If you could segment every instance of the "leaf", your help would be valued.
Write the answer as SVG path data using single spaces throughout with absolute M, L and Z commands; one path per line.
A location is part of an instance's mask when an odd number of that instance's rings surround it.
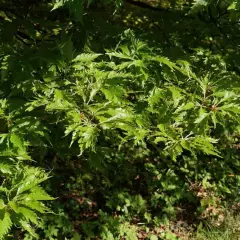
M 58 89 L 55 89 L 55 98 L 57 102 L 58 100 L 58 102 L 64 99 L 64 95 L 62 91 Z
M 25 197 L 23 197 L 25 201 L 39 201 L 54 200 L 54 198 L 50 196 L 49 195 L 45 190 L 38 186 L 34 186 L 36 187 L 31 188 L 31 193 L 26 195 L 23 196 Z
M 107 88 L 102 88 L 101 90 L 104 94 L 107 99 L 107 100 L 112 101 L 118 103 L 123 99 L 126 94 L 126 92 L 124 88 L 120 86 L 115 86 Z
M 23 169 L 24 173 L 24 178 L 18 183 L 17 187 L 18 187 L 17 191 L 17 195 L 21 194 L 22 193 L 31 189 L 36 186 L 40 183 L 48 179 L 49 177 L 46 173 L 41 170 L 37 168 L 34 168 L 26 167 Z
M 0 200 L 0 211 L 4 208 L 5 208 L 6 205 L 5 205 L 3 200 L 1 198 Z
M 193 3 L 190 13 L 196 13 L 200 11 L 209 4 L 209 0 L 194 0 Z
M 81 238 L 81 236 L 76 232 L 75 232 L 72 239 L 70 240 L 80 240 Z
M 233 1 L 229 6 L 227 10 L 235 10 L 237 5 L 237 1 Z
M 130 52 L 128 46 L 127 45 L 124 45 L 120 46 L 120 48 L 124 54 L 125 54 L 129 56 L 130 56 Z
M 25 205 L 25 206 L 37 211 L 37 212 L 42 213 L 51 212 L 50 209 L 45 206 L 42 202 L 38 201 L 35 201 L 27 200 L 20 203 L 24 205 Z
M 5 212 L 3 216 L 3 219 L 0 219 L 0 239 L 4 239 L 4 238 L 8 232 L 9 232 L 11 227 L 12 227 L 12 222 L 10 216 L 11 215 L 7 212 Z M 3 211 L 2 209 L 1 211 Z
M 38 235 L 36 234 L 34 230 L 28 222 L 23 220 L 20 220 L 20 225 L 21 223 L 22 228 L 32 235 L 34 238 L 38 239 Z
M 33 211 L 25 207 L 19 207 L 18 209 L 18 213 L 22 214 L 28 223 L 30 220 L 33 223 L 37 225 L 38 223 L 38 219 L 37 214 Z
M 224 105 L 220 107 L 217 108 L 220 110 L 228 111 L 233 113 L 240 114 L 240 106 L 239 106 L 236 104 L 226 104 L 228 105 Z
M 75 62 L 91 62 L 103 54 L 98 54 L 94 53 L 90 54 L 86 53 L 84 53 L 79 55 L 72 61 Z
M 199 124 L 200 123 L 209 116 L 209 113 L 204 112 L 202 109 L 199 111 L 199 116 L 194 122 L 194 123 Z
M 151 57 L 151 60 L 153 60 L 161 63 L 168 66 L 169 68 L 173 70 L 173 69 L 178 68 L 175 63 L 171 62 L 168 58 L 164 57 Z
M 64 2 L 66 1 L 63 0 L 57 0 L 57 1 L 54 5 L 52 9 L 52 11 L 57 9 L 63 6 L 64 6 Z
M 91 147 L 92 147 L 93 149 L 97 140 L 98 132 L 98 131 L 97 127 L 92 125 L 88 125 L 88 126 L 81 128 L 81 132 L 80 137 L 78 142 L 82 152 L 84 150 Z
M 8 204 L 11 208 L 13 210 L 17 213 L 19 213 L 19 207 L 17 203 L 13 200 L 8 203 Z
M 12 135 L 11 133 L 10 140 L 14 147 L 19 149 L 21 150 L 25 150 L 24 143 L 23 139 L 18 135 L 15 133 L 13 133 Z
M 214 126 L 215 129 L 218 121 L 217 120 L 216 114 L 213 112 L 211 115 L 211 116 Z
M 186 140 L 182 140 L 180 143 L 183 148 L 187 150 L 191 151 L 191 143 L 190 142 Z
M 184 111 L 189 110 L 193 108 L 194 108 L 195 104 L 193 102 L 189 102 L 186 104 L 184 103 L 180 106 L 179 106 L 175 112 L 176 113 L 178 113 Z
M 8 174 L 12 174 L 12 167 L 14 167 L 10 164 L 4 163 L 0 163 L 0 171 L 5 174 L 7 173 Z
M 132 61 L 136 60 L 132 57 L 119 52 L 108 52 L 107 54 L 110 58 L 115 57 L 121 59 L 132 60 Z M 126 62 L 123 64 L 127 64 L 125 65 L 126 67 L 132 64 L 132 62 Z
M 216 144 L 218 141 L 215 139 L 208 137 L 200 136 L 196 136 L 192 144 L 197 150 L 201 150 L 204 153 L 208 155 L 214 155 L 220 157 L 222 157 L 218 154 L 220 154 L 216 148 L 215 148 L 213 144 Z
M 176 106 L 180 103 L 179 102 L 183 97 L 181 94 L 180 90 L 176 87 L 172 86 L 171 85 L 168 89 L 171 91 L 174 104 L 174 106 Z

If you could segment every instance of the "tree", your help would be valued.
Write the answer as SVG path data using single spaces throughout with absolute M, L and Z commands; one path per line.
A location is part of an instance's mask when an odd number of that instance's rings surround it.
M 0 1 L 0 63 L 0 142 L 1 170 L 0 205 L 0 238 L 14 237 L 23 238 L 57 239 L 63 237 L 70 239 L 79 239 L 81 234 L 90 238 L 98 235 L 102 239 L 136 239 L 141 230 L 136 223 L 143 222 L 156 226 L 168 219 L 176 219 L 183 206 L 195 213 L 197 218 L 209 217 L 209 210 L 219 222 L 223 206 L 239 199 L 239 165 L 240 97 L 238 53 L 239 19 L 239 1 L 167 1 L 160 7 L 150 1 L 143 2 L 129 1 L 84 2 L 79 0 L 41 1 L 30 0 L 12 1 Z M 166 228 L 162 237 L 169 238 L 172 232 Z

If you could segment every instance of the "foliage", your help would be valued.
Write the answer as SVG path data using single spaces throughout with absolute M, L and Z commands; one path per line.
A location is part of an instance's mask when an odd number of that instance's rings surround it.
M 9 1 L 1 0 L 0 5 L 0 77 L 0 169 L 1 173 L 0 202 L 0 239 L 14 238 L 19 239 L 92 239 L 97 236 L 103 239 L 179 239 L 178 226 L 180 221 L 193 222 L 208 220 L 222 225 L 224 218 L 224 209 L 230 202 L 239 202 L 239 160 L 240 110 L 239 47 L 237 41 L 239 34 L 239 1 L 213 1 L 209 0 L 183 1 L 165 1 L 169 9 L 161 8 L 149 1 L 143 2 L 59 0 L 55 1 Z M 132 11 L 128 4 L 134 5 L 141 13 Z M 119 22 L 119 16 L 125 20 Z
M 219 227 L 210 225 L 208 225 L 207 229 L 204 229 L 200 226 L 198 227 L 197 236 L 195 236 L 195 239 L 200 239 L 198 240 L 205 239 L 211 239 L 215 240 L 228 239 L 238 239 L 239 237 L 239 218 L 238 214 L 236 217 L 231 211 L 229 214 L 228 212 L 226 219 L 225 219 L 223 224 Z

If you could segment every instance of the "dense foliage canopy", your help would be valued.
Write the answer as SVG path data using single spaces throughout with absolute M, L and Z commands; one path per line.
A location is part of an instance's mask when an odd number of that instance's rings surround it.
M 238 206 L 240 181 L 240 54 L 240 0 L 234 0 L 135 0 L 100 0 L 0 0 L 0 215 L 0 239 L 128 239 L 181 239 L 181 228 L 193 227 L 205 219 L 218 226 L 224 220 L 226 209 Z

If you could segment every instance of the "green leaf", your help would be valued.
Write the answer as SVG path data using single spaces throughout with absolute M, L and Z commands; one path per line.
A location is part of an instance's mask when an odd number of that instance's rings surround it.
M 54 5 L 52 9 L 52 11 L 57 9 L 63 6 L 64 6 L 64 2 L 66 1 L 63 0 L 57 0 L 57 1 Z
M 13 210 L 17 213 L 19 213 L 19 208 L 18 204 L 14 201 L 10 201 L 8 204 L 11 208 Z
M 80 240 L 81 238 L 81 236 L 76 232 L 75 232 L 72 239 L 70 240 Z
M 207 113 L 203 110 L 201 109 L 199 112 L 199 116 L 194 122 L 194 123 L 199 124 L 200 123 L 209 116 L 209 113 Z
M 38 239 L 38 236 L 34 230 L 28 222 L 23 220 L 20 220 L 21 227 L 29 233 L 36 239 Z
M 107 88 L 102 88 L 101 90 L 104 94 L 107 99 L 107 100 L 112 101 L 118 103 L 123 99 L 126 94 L 126 92 L 124 88 L 120 86 L 115 86 Z
M 4 163 L 0 163 L 0 171 L 5 174 L 7 173 L 8 174 L 12 174 L 12 166 L 13 168 L 12 164 L 8 163 L 10 164 Z
M 196 13 L 200 11 L 209 4 L 209 0 L 194 0 L 193 3 L 192 7 L 190 12 L 192 13 Z
M 86 149 L 91 147 L 94 148 L 97 140 L 98 135 L 98 131 L 97 127 L 92 125 L 87 125 L 89 126 L 83 127 L 81 128 L 81 132 L 80 137 L 78 142 L 81 150 L 82 151 Z
M 31 209 L 36 211 L 40 213 L 52 213 L 49 208 L 46 207 L 42 202 L 38 201 L 32 201 L 27 199 L 23 201 L 20 201 L 21 203 L 22 204 L 29 208 L 31 208 Z
M 90 54 L 84 53 L 79 55 L 72 61 L 75 62 L 91 62 L 103 54 L 96 54 L 94 53 Z
M 201 151 L 208 155 L 214 155 L 220 157 L 218 150 L 215 148 L 213 144 L 216 144 L 218 141 L 215 139 L 208 137 L 201 136 L 196 136 L 193 142 L 193 146 L 198 150 L 202 150 Z
M 184 102 L 181 106 L 179 106 L 175 112 L 176 113 L 178 113 L 184 111 L 190 110 L 190 109 L 194 108 L 195 104 L 193 102 L 189 102 L 185 104 Z
M 37 225 L 38 223 L 38 218 L 36 213 L 28 208 L 24 207 L 19 207 L 18 209 L 18 213 L 22 214 L 28 223 L 29 221 Z
M 5 204 L 3 200 L 1 198 L 0 200 L 0 211 L 4 208 L 5 208 L 6 205 Z
M 38 186 L 33 186 L 35 187 L 31 188 L 31 193 L 26 195 L 24 195 L 23 199 L 26 201 L 39 201 L 54 200 L 54 198 L 48 195 L 45 190 Z
M 170 92 L 171 91 L 174 104 L 174 106 L 176 106 L 180 103 L 179 102 L 183 97 L 180 91 L 177 87 L 171 86 L 169 88 Z
M 19 148 L 17 149 L 23 150 L 25 149 L 24 145 L 24 141 L 23 140 L 20 136 L 15 133 L 13 133 L 12 135 L 11 133 L 10 140 L 14 147 Z
M 162 64 L 167 65 L 170 69 L 174 70 L 173 69 L 177 68 L 176 64 L 169 60 L 168 58 L 164 57 L 160 56 L 162 57 L 153 57 L 150 59 L 161 63 Z
M 237 1 L 233 1 L 230 6 L 229 6 L 227 10 L 235 10 L 237 5 Z
M 49 177 L 47 174 L 38 168 L 28 167 L 26 167 L 23 169 L 24 173 L 24 177 L 21 181 L 16 187 L 18 187 L 17 191 L 17 195 L 19 195 L 24 192 L 29 190 L 36 186 L 42 182 L 48 179 Z
M 224 105 L 220 107 L 217 108 L 220 110 L 228 111 L 233 113 L 240 114 L 240 106 L 239 106 L 236 104 L 226 104 L 228 105 Z
M 0 220 L 0 239 L 4 239 L 4 238 L 8 232 L 9 232 L 11 227 L 12 227 L 12 222 L 10 216 L 10 214 L 8 212 L 4 212 L 3 218 L 1 219 Z M 4 211 L 2 210 L 0 210 L 0 211 Z
M 182 140 L 181 142 L 181 146 L 185 149 L 191 151 L 191 143 L 190 142 L 186 140 Z

